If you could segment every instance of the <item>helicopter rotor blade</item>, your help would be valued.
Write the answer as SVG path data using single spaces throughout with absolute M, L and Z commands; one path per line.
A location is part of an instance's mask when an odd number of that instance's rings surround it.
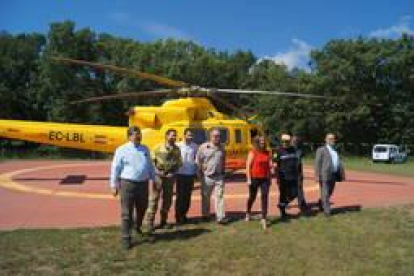
M 264 95 L 285 96 L 292 97 L 313 98 L 326 98 L 324 99 L 331 98 L 331 97 L 312 94 L 299 93 L 291 92 L 270 91 L 252 90 L 231 89 L 230 89 L 212 89 L 210 92 L 234 94 L 257 94 Z
M 124 74 L 135 77 L 152 80 L 160 84 L 172 87 L 186 87 L 190 86 L 189 84 L 184 82 L 171 79 L 153 74 L 143 72 L 136 70 L 123 68 L 112 65 L 107 64 L 103 64 L 92 62 L 67 58 L 59 57 L 52 57 L 51 59 L 54 61 L 78 65 L 89 66 L 98 69 L 103 70 L 107 70 L 122 74 Z
M 246 114 L 240 110 L 240 108 L 236 106 L 225 100 L 224 100 L 217 96 L 212 94 L 208 94 L 208 97 L 212 98 L 212 99 L 217 101 L 236 113 L 239 117 L 245 120 L 249 119 L 248 118 L 247 114 Z
M 170 89 L 165 89 L 163 90 L 146 91 L 140 92 L 132 92 L 116 94 L 112 95 L 108 95 L 93 97 L 75 101 L 70 102 L 70 104 L 75 104 L 91 102 L 97 102 L 101 101 L 112 100 L 128 98 L 138 97 L 142 97 L 146 96 L 147 97 L 163 95 L 175 92 L 177 91 Z

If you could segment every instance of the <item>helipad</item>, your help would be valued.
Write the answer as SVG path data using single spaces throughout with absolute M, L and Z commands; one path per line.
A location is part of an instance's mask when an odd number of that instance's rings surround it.
M 0 229 L 89 227 L 118 224 L 119 218 L 119 208 L 117 200 L 110 194 L 108 186 L 109 161 L 9 161 L 0 163 Z M 334 207 L 346 209 L 348 207 L 365 207 L 380 206 L 414 202 L 414 180 L 409 178 L 353 172 L 348 172 L 348 182 L 339 183 L 333 197 Z M 236 174 L 227 181 L 225 194 L 227 211 L 230 216 L 244 213 L 247 196 L 247 188 L 242 174 Z M 305 170 L 306 175 L 305 190 L 308 201 L 316 201 L 319 193 L 318 185 L 313 181 L 311 167 Z M 197 183 L 192 199 L 191 216 L 200 216 L 200 197 L 199 186 Z M 271 187 L 270 204 L 270 215 L 277 215 L 276 205 L 278 197 L 277 188 L 275 184 Z M 297 212 L 297 208 L 292 207 L 290 212 Z M 259 206 L 259 196 L 256 203 L 256 211 Z M 173 209 L 170 218 L 173 222 Z

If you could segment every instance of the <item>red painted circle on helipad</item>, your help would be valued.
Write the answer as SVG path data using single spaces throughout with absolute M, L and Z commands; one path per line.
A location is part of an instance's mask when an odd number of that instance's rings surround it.
M 61 228 L 92 227 L 119 224 L 119 202 L 109 194 L 108 180 L 110 161 L 7 161 L 0 164 L 0 176 L 4 182 L 0 184 L 0 229 L 39 228 Z M 369 207 L 386 206 L 414 202 L 414 180 L 410 178 L 371 173 L 353 172 L 347 172 L 348 181 L 338 184 L 333 197 L 334 207 Z M 225 192 L 226 200 L 226 210 L 231 215 L 244 213 L 247 196 L 247 188 L 242 173 L 235 175 L 227 181 Z M 305 168 L 306 180 L 305 185 L 307 200 L 314 203 L 319 197 L 319 192 L 313 180 L 311 168 Z M 271 191 L 269 216 L 273 216 L 278 214 L 276 206 L 278 197 L 276 185 L 272 185 Z M 190 216 L 200 216 L 199 188 L 197 184 L 193 194 L 194 199 L 190 212 Z M 14 189 L 14 186 L 6 187 L 4 179 L 8 175 L 12 175 L 9 182 L 18 184 L 21 189 Z M 288 212 L 297 213 L 295 201 Z M 258 197 L 254 209 L 259 211 L 260 197 Z M 173 222 L 173 209 L 169 219 Z

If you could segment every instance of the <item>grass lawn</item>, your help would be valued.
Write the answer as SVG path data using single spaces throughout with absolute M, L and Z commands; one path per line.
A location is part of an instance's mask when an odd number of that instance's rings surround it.
M 346 169 L 360 171 L 365 171 L 369 172 L 389 174 L 410 177 L 414 177 L 414 161 L 412 158 L 407 161 L 408 162 L 395 164 L 379 163 L 373 163 L 369 158 L 359 157 L 343 157 L 342 160 Z M 309 165 L 313 165 L 314 160 L 311 158 L 306 158 L 305 163 Z
M 370 159 L 366 158 L 348 157 L 343 160 L 346 168 L 353 170 L 368 171 L 382 173 L 398 175 L 405 176 L 414 176 L 414 160 L 411 159 L 404 163 L 398 164 L 374 163 Z
M 0 232 L 0 275 L 33 274 L 89 274 L 196 275 L 412 275 L 414 268 L 414 205 L 395 208 L 377 209 L 340 213 L 329 218 L 319 215 L 309 218 L 292 219 L 287 223 L 281 223 L 275 219 L 270 229 L 265 233 L 260 229 L 258 221 L 249 222 L 237 221 L 225 226 L 219 226 L 214 223 L 208 223 L 188 225 L 174 230 L 168 230 L 156 234 L 156 240 L 152 243 L 141 237 L 137 238 L 138 244 L 129 251 L 124 251 L 119 244 L 119 231 L 117 227 L 71 230 L 21 230 Z

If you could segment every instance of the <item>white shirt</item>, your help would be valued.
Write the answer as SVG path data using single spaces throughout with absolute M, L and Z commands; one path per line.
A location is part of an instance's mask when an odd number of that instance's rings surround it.
M 127 143 L 117 148 L 113 159 L 111 168 L 110 185 L 111 188 L 119 188 L 120 179 L 124 179 L 136 182 L 142 182 L 146 181 L 150 179 L 154 180 L 155 176 L 155 172 L 153 164 L 151 159 L 150 152 L 146 146 L 142 145 L 136 145 L 131 142 L 127 142 Z
M 177 145 L 180 149 L 181 153 L 182 165 L 178 171 L 177 174 L 186 175 L 195 175 L 197 171 L 197 166 L 195 161 L 197 152 L 198 150 L 198 145 L 193 142 L 189 144 L 187 144 L 184 140 L 183 142 L 177 143 Z
M 337 150 L 335 150 L 329 145 L 327 145 L 327 148 L 330 154 L 332 160 L 334 171 L 334 172 L 338 172 L 339 166 L 339 157 L 336 151 Z

